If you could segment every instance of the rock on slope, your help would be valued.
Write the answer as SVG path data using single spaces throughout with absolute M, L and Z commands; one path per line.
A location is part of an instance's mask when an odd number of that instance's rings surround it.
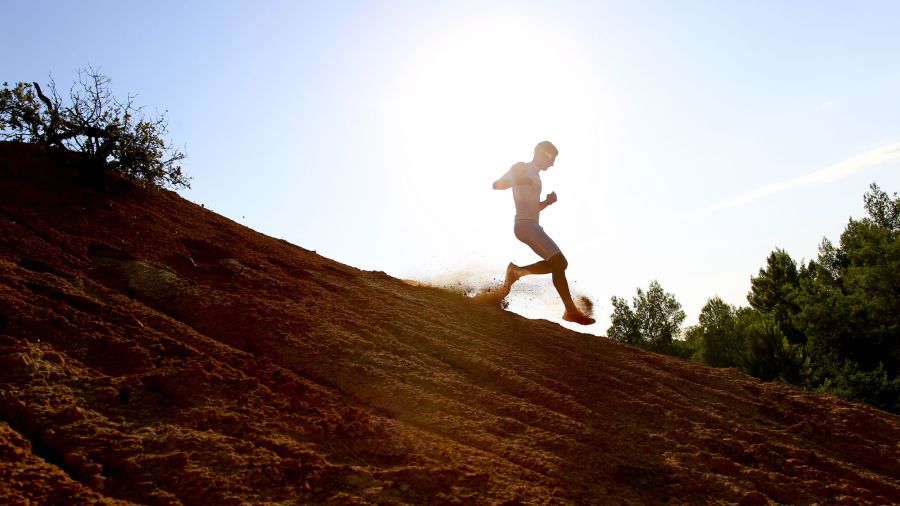
M 0 152 L 0 504 L 99 503 L 186 504 L 307 503 L 511 504 L 900 503 L 900 418 L 876 409 L 629 347 L 480 305 L 440 289 L 410 286 L 380 272 L 364 272 L 246 228 L 168 192 L 138 188 L 117 180 L 82 176 L 35 147 L 3 143 Z

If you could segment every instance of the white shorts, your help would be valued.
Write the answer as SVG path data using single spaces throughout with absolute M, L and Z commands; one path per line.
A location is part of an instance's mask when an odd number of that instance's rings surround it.
M 544 231 L 537 221 L 529 220 L 515 220 L 514 231 L 515 237 L 528 246 L 537 254 L 542 258 L 546 260 L 561 252 L 559 248 L 556 244 Z

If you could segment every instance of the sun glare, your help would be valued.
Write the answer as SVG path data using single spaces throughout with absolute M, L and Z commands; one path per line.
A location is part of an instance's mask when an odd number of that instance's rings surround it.
M 399 75 L 390 113 L 391 135 L 396 141 L 396 160 L 399 175 L 408 189 L 427 187 L 430 194 L 442 190 L 459 198 L 471 183 L 486 186 L 513 162 L 528 156 L 534 143 L 545 138 L 576 138 L 590 130 L 592 110 L 587 78 L 579 70 L 576 53 L 566 46 L 564 38 L 540 25 L 519 20 L 474 22 L 444 33 L 423 44 L 416 56 Z M 429 205 L 438 205 L 439 201 L 430 200 Z

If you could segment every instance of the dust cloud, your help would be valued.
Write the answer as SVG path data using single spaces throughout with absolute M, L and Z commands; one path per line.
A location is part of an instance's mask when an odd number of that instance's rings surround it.
M 492 269 L 481 265 L 468 265 L 462 268 L 428 277 L 424 276 L 410 282 L 417 285 L 428 286 L 448 290 L 465 296 L 477 302 L 506 310 L 511 310 L 528 318 L 538 318 L 559 319 L 563 311 L 563 307 L 549 275 L 527 276 L 516 282 L 508 293 L 504 290 L 505 266 L 498 266 Z M 572 293 L 575 303 L 584 314 L 593 317 L 595 305 L 591 296 L 577 291 L 573 285 Z

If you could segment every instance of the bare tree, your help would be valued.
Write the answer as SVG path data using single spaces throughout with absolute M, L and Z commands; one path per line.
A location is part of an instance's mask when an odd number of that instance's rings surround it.
M 134 96 L 130 95 L 123 101 L 116 100 L 110 89 L 111 80 L 91 67 L 79 71 L 77 80 L 70 88 L 67 102 L 62 101 L 52 77 L 46 93 L 37 82 L 27 83 L 20 82 L 11 89 L 6 82 L 0 93 L 0 139 L 43 144 L 51 148 L 80 152 L 92 163 L 107 170 L 120 173 L 137 180 L 160 186 L 189 187 L 189 178 L 184 175 L 179 164 L 186 156 L 163 140 L 168 131 L 164 114 L 154 117 L 144 116 L 143 108 L 135 105 Z

